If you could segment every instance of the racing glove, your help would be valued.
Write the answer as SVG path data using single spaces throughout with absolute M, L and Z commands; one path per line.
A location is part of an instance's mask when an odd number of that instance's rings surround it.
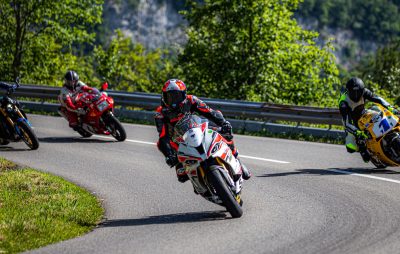
M 394 107 L 393 106 L 389 106 L 388 109 L 390 112 L 396 115 L 399 115 L 400 113 L 400 111 Z
M 231 126 L 230 122 L 226 121 L 222 124 L 221 129 L 221 133 L 228 134 L 232 134 L 232 124 Z
M 368 137 L 365 132 L 361 131 L 362 130 L 357 130 L 356 133 L 355 137 L 356 135 L 357 139 L 361 140 L 365 140 L 369 138 Z
M 179 163 L 179 161 L 176 155 L 172 154 L 166 157 L 166 162 L 168 165 L 169 166 L 172 168 L 173 167 Z

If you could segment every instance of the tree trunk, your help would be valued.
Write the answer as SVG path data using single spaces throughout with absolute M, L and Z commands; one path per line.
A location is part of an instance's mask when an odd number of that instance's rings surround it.
M 14 12 L 16 20 L 15 49 L 14 54 L 13 65 L 12 63 L 13 78 L 14 80 L 19 76 L 20 72 L 21 63 L 22 55 L 22 36 L 23 30 L 22 26 L 21 13 L 21 5 L 18 0 L 17 2 L 16 0 L 14 7 Z

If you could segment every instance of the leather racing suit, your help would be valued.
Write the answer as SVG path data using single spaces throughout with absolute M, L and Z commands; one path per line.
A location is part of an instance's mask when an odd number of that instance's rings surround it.
M 83 109 L 77 107 L 75 99 L 78 94 L 84 92 L 90 91 L 93 89 L 84 83 L 80 81 L 78 81 L 76 85 L 74 90 L 70 90 L 65 85 L 61 90 L 58 99 L 61 104 L 60 111 L 64 114 L 68 121 L 71 128 L 74 128 L 78 126 L 79 122 L 78 115 L 83 114 Z

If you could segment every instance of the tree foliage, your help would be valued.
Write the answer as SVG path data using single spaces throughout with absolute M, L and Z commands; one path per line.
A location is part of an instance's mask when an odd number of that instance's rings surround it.
M 308 19 L 317 19 L 319 28 L 330 27 L 351 30 L 359 39 L 373 41 L 384 44 L 400 36 L 400 0 L 310 0 L 304 0 L 298 11 L 301 17 Z
M 374 82 L 379 90 L 383 90 L 392 98 L 396 98 L 400 96 L 400 39 L 395 42 L 391 43 L 390 42 L 387 46 L 383 47 L 376 52 L 375 56 L 359 68 L 362 72 L 362 76 L 367 80 Z
M 58 1 L 48 0 L 0 0 L 0 52 L 2 57 L 2 61 L 0 65 L 0 71 L 1 79 L 6 80 L 10 80 L 22 75 L 25 81 L 30 80 L 48 82 L 54 81 L 54 73 L 64 72 L 66 68 L 70 67 L 68 61 L 73 61 L 75 57 L 72 53 L 72 44 L 81 44 L 92 41 L 95 35 L 88 32 L 88 28 L 93 25 L 101 22 L 102 4 L 104 0 L 62 0 Z
M 298 6 L 299 0 L 234 0 L 230 1 L 218 0 L 205 0 L 203 5 L 191 0 L 191 8 L 183 13 L 189 22 L 188 36 L 189 40 L 183 53 L 179 58 L 179 63 L 183 70 L 190 91 L 205 96 L 283 103 L 306 104 L 320 103 L 325 104 L 331 103 L 334 91 L 333 86 L 337 80 L 338 71 L 334 62 L 334 58 L 329 44 L 321 48 L 316 46 L 315 41 L 317 33 L 301 29 L 293 17 L 293 12 Z
M 162 85 L 167 77 L 173 72 L 172 63 L 166 55 L 167 51 L 159 49 L 152 51 L 146 51 L 142 45 L 133 43 L 131 39 L 123 36 L 122 32 L 117 30 L 114 38 L 107 47 L 96 46 L 94 50 L 94 65 L 98 76 L 103 77 L 114 85 L 117 90 L 151 92 L 160 92 Z

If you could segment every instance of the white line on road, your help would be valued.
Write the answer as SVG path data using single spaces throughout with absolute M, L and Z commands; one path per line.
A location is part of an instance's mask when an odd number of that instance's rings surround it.
M 362 174 L 345 171 L 332 169 L 324 169 L 327 171 L 335 172 L 337 173 L 355 176 L 373 179 L 383 181 L 395 183 L 400 184 L 400 181 L 398 180 L 391 179 L 387 178 L 373 176 Z M 291 163 L 289 162 L 263 158 L 250 156 L 244 155 L 240 155 L 240 157 L 245 158 L 263 161 L 285 164 Z M 155 144 L 157 143 L 144 141 L 127 139 L 124 141 L 135 143 L 137 143 L 149 145 L 157 145 Z M 115 138 L 107 137 L 108 136 L 93 135 L 100 138 L 110 139 L 114 139 Z
M 400 184 L 400 181 L 398 180 L 391 179 L 387 178 L 373 176 L 362 174 L 345 171 L 332 169 L 326 169 L 326 171 L 330 171 L 338 173 L 345 174 L 349 175 L 362 177 L 369 178 L 373 179 L 378 180 Z
M 240 157 L 245 158 L 247 158 L 257 160 L 272 162 L 284 164 L 287 164 L 291 162 L 276 160 L 263 158 L 250 156 L 244 155 L 240 155 Z
M 283 161 L 270 159 L 257 157 L 250 156 L 244 155 L 240 155 L 240 157 L 245 158 L 264 161 L 270 162 L 274 162 L 276 163 L 287 164 L 291 162 L 289 162 Z M 125 141 L 135 143 L 145 144 L 150 145 L 156 145 L 156 143 L 152 142 L 143 141 L 137 140 L 126 139 Z M 115 138 L 107 137 L 108 136 L 93 135 L 100 138 L 110 139 L 114 139 Z

